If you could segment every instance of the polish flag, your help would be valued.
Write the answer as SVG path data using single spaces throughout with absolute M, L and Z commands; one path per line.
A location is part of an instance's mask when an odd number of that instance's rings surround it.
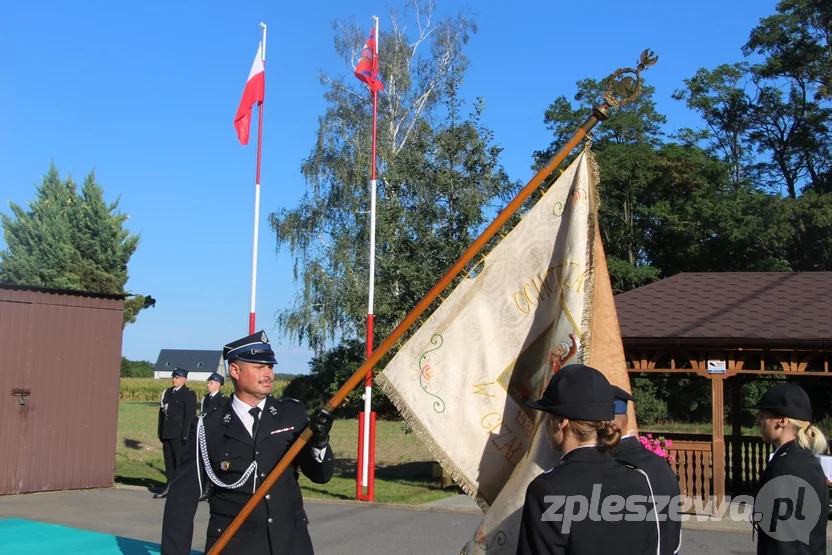
M 234 126 L 237 132 L 238 138 L 242 145 L 247 145 L 249 141 L 252 108 L 256 102 L 259 106 L 264 101 L 265 83 L 264 59 L 261 42 L 258 46 L 257 54 L 252 66 L 234 121 Z

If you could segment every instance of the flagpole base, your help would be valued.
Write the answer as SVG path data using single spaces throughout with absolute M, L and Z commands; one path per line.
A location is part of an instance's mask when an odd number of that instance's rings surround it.
M 356 500 L 370 502 L 374 502 L 374 481 L 375 459 L 375 441 L 374 441 L 376 429 L 376 412 L 370 412 L 369 428 L 370 440 L 367 463 L 368 467 L 366 489 L 362 482 L 362 470 L 365 460 L 363 446 L 364 442 L 365 416 L 365 412 L 360 412 L 358 416 L 358 456 L 356 476 Z

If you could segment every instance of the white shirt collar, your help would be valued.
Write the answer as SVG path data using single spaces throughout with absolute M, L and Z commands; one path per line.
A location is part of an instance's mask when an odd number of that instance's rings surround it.
M 249 412 L 253 407 L 245 403 L 237 398 L 236 395 L 232 395 L 232 406 L 235 412 L 251 435 L 254 421 L 252 416 Z M 263 412 L 265 409 L 265 405 L 267 400 L 267 396 L 256 405 L 256 406 L 260 408 L 259 418 L 262 419 Z
M 249 411 L 253 407 L 242 401 L 234 394 L 232 397 L 232 405 L 238 412 L 241 412 L 249 416 L 250 416 Z M 263 398 L 256 406 L 261 409 L 261 414 L 265 407 L 266 402 L 268 398 Z
M 178 386 L 180 387 L 176 387 L 172 390 L 175 392 L 179 390 L 179 388 L 180 390 L 182 386 Z

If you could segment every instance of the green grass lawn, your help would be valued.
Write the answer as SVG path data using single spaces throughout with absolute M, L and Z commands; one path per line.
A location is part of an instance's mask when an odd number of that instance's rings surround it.
M 433 458 L 413 433 L 406 434 L 401 421 L 378 421 L 376 428 L 376 463 L 375 500 L 379 502 L 411 504 L 420 504 L 459 494 L 461 490 L 455 486 L 442 490 L 439 479 L 432 476 Z M 121 400 L 119 408 L 118 441 L 116 460 L 116 482 L 151 487 L 164 485 L 164 465 L 161 445 L 156 436 L 158 402 Z M 358 435 L 357 418 L 335 421 L 331 436 L 331 444 L 336 456 L 336 474 L 327 485 L 314 484 L 301 474 L 300 483 L 306 498 L 355 499 L 355 484 Z M 711 425 L 704 424 L 665 423 L 642 427 L 641 433 L 711 433 Z M 757 428 L 743 428 L 743 435 L 758 436 Z M 726 435 L 731 434 L 728 426 Z
M 462 491 L 456 486 L 441 490 L 439 478 L 432 477 L 432 457 L 414 435 L 403 432 L 403 422 L 378 421 L 376 425 L 376 453 L 375 498 L 377 502 L 420 504 L 455 495 Z M 121 401 L 119 407 L 118 438 L 115 479 L 120 483 L 152 487 L 164 484 L 164 465 L 161 445 L 156 436 L 158 402 Z M 355 499 L 355 485 L 358 431 L 357 419 L 335 421 L 331 436 L 331 444 L 337 460 L 336 474 L 327 485 L 314 484 L 301 475 L 300 483 L 306 498 Z

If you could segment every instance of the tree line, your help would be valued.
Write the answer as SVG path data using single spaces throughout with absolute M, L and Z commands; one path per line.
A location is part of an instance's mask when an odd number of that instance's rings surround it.
M 832 7 L 819 0 L 783 0 L 751 30 L 741 54 L 759 59 L 701 69 L 680 84 L 672 97 L 698 115 L 702 126 L 668 134 L 649 79 L 637 101 L 618 110 L 594 132 L 593 145 L 600 166 L 601 226 L 614 291 L 620 293 L 681 272 L 734 271 L 826 271 L 832 266 L 832 140 L 829 128 L 832 63 Z M 380 71 L 387 90 L 379 97 L 376 301 L 376 337 L 384 338 L 435 283 L 438 269 L 448 268 L 521 185 L 502 168 L 495 134 L 483 123 L 484 99 L 467 102 L 459 93 L 468 63 L 464 48 L 476 31 L 476 23 L 464 14 L 434 20 L 433 3 L 416 0 L 408 22 L 395 10 L 380 37 Z M 347 71 L 346 75 L 321 75 L 327 109 L 319 119 L 317 138 L 301 168 L 309 187 L 298 206 L 269 215 L 278 248 L 289 248 L 300 288 L 293 305 L 280 312 L 277 321 L 282 333 L 316 351 L 307 376 L 297 378 L 286 390 L 312 403 L 325 402 L 364 361 L 364 330 L 367 304 L 369 221 L 367 217 L 371 111 L 367 90 Z M 703 380 L 634 379 L 642 421 L 710 419 L 710 389 Z M 539 168 L 585 120 L 604 89 L 601 79 L 587 78 L 577 82 L 574 97 L 557 96 L 543 115 L 553 140 L 530 155 L 533 170 Z M 366 31 L 352 21 L 335 23 L 334 50 L 352 68 Z M 377 412 L 396 413 L 383 394 L 373 393 Z M 746 386 L 745 402 L 753 402 L 766 384 Z M 360 411 L 360 392 L 354 392 L 343 406 Z

